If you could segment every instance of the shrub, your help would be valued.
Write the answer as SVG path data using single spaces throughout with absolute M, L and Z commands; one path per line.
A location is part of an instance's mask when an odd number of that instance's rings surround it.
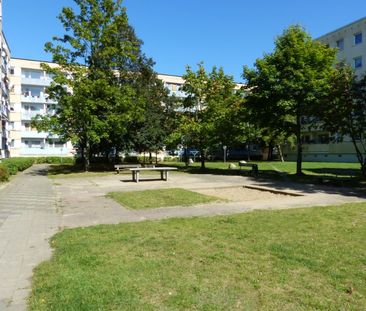
M 139 158 L 136 156 L 128 156 L 124 158 L 123 161 L 123 162 L 130 163 L 139 163 Z
M 9 178 L 9 173 L 6 167 L 2 164 L 0 164 L 0 182 L 3 182 L 8 180 Z
M 35 163 L 41 164 L 45 163 L 48 164 L 74 164 L 75 161 L 73 157 L 60 157 L 54 156 L 52 157 L 41 157 L 35 158 Z
M 35 159 L 33 158 L 8 158 L 3 160 L 2 164 L 7 170 L 10 175 L 14 175 L 19 171 L 23 171 L 28 168 L 32 166 L 35 161 Z

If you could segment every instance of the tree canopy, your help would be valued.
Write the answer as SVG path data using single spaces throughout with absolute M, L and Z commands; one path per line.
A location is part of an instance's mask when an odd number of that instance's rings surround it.
M 208 149 L 213 146 L 226 143 L 231 133 L 227 123 L 230 115 L 238 104 L 240 97 L 236 94 L 235 89 L 236 85 L 232 77 L 225 74 L 222 68 L 217 69 L 215 66 L 209 74 L 205 69 L 202 63 L 199 63 L 197 71 L 193 71 L 188 65 L 186 72 L 183 76 L 185 82 L 182 89 L 187 95 L 181 103 L 181 107 L 178 107 L 179 117 L 180 122 L 174 134 L 178 137 L 184 145 L 198 149 L 200 153 L 201 163 L 201 167 L 204 168 Z
M 74 0 L 78 7 L 77 11 L 67 7 L 63 8 L 59 18 L 65 30 L 65 34 L 61 37 L 54 37 L 52 42 L 46 43 L 45 49 L 53 55 L 53 61 L 59 66 L 53 67 L 45 64 L 44 68 L 53 75 L 53 82 L 48 89 L 49 96 L 58 102 L 55 115 L 38 118 L 35 122 L 38 128 L 50 130 L 65 140 L 70 140 L 79 147 L 82 156 L 85 160 L 86 170 L 89 165 L 89 159 L 93 150 L 99 150 L 102 145 L 107 151 L 111 149 L 119 150 L 127 144 L 121 139 L 128 136 L 129 129 L 137 124 L 142 124 L 146 116 L 145 109 L 162 103 L 167 95 L 162 84 L 157 78 L 152 68 L 154 62 L 141 52 L 142 41 L 137 38 L 133 29 L 129 24 L 127 14 L 121 0 Z
M 357 77 L 353 69 L 344 63 L 339 63 L 334 72 L 330 84 L 331 88 L 322 105 L 321 114 L 322 127 L 331 133 L 341 142 L 345 136 L 349 136 L 355 149 L 357 158 L 361 166 L 361 170 L 364 176 L 366 173 L 366 161 L 365 157 L 366 149 L 366 143 L 365 139 L 366 129 L 366 76 L 361 77 Z
M 259 127 L 272 129 L 277 131 L 282 130 L 287 136 L 295 135 L 297 142 L 297 174 L 301 174 L 302 152 L 301 134 L 302 130 L 301 121 L 302 116 L 317 115 L 321 99 L 329 90 L 329 83 L 333 70 L 333 66 L 335 59 L 335 50 L 331 49 L 317 41 L 313 40 L 300 26 L 290 26 L 275 40 L 275 48 L 273 52 L 265 55 L 262 59 L 256 59 L 255 68 L 244 67 L 243 76 L 247 83 L 247 91 L 246 103 Z

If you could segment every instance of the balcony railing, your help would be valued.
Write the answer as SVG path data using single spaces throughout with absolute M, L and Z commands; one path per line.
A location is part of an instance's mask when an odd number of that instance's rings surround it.
M 45 86 L 49 86 L 51 84 L 52 80 L 51 78 L 46 77 L 36 78 L 22 77 L 21 79 L 21 83 L 27 85 Z
M 43 95 L 37 96 L 33 95 L 21 95 L 21 101 L 25 103 L 44 103 L 57 104 L 57 102 L 48 98 L 47 98 Z
M 30 120 L 34 117 L 38 115 L 44 115 L 44 112 L 42 111 L 23 111 L 22 110 L 21 115 L 22 120 Z
M 29 131 L 21 131 L 21 137 L 24 138 L 38 138 L 43 139 L 48 137 L 49 135 L 49 133 L 45 132 Z
M 53 148 L 45 147 L 27 147 L 23 146 L 20 150 L 20 154 L 23 155 L 38 155 L 45 156 L 45 155 L 49 156 L 53 155 L 54 156 L 70 156 L 71 154 L 70 150 L 67 148 L 61 148 L 57 147 Z

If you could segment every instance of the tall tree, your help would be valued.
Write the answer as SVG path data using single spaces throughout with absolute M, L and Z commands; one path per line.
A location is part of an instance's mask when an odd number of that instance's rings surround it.
M 225 123 L 228 115 L 240 98 L 235 93 L 235 84 L 232 77 L 225 74 L 222 68 L 218 69 L 215 66 L 210 73 L 207 73 L 202 63 L 198 65 L 198 69 L 195 73 L 188 65 L 186 72 L 183 76 L 185 82 L 182 89 L 187 95 L 182 104 L 184 105 L 180 108 L 181 114 L 180 125 L 177 130 L 180 134 L 183 143 L 187 146 L 196 148 L 200 151 L 201 164 L 201 168 L 205 168 L 205 162 L 207 155 L 208 148 L 219 143 L 225 143 L 226 135 L 230 132 L 230 128 L 223 129 L 223 123 Z
M 260 127 L 267 127 L 276 130 L 282 129 L 289 135 L 295 134 L 297 142 L 297 174 L 302 175 L 302 147 L 301 136 L 302 132 L 301 117 L 317 115 L 317 109 L 320 103 L 320 98 L 329 91 L 329 78 L 333 71 L 333 64 L 335 60 L 335 50 L 315 41 L 299 26 L 291 26 L 276 39 L 274 53 L 266 54 L 263 58 L 256 61 L 254 70 L 244 66 L 243 76 L 246 80 L 248 92 L 247 99 L 247 104 L 252 111 Z
M 45 49 L 53 55 L 53 61 L 59 66 L 55 67 L 44 65 L 45 69 L 54 75 L 54 80 L 48 90 L 50 97 L 58 101 L 55 115 L 40 118 L 35 122 L 39 129 L 47 129 L 59 135 L 65 140 L 71 139 L 80 149 L 81 155 L 85 160 L 85 168 L 88 170 L 92 147 L 102 142 L 104 146 L 113 145 L 118 149 L 121 144 L 121 139 L 126 133 L 132 123 L 143 118 L 144 106 L 146 102 L 142 88 L 144 79 L 149 78 L 154 75 L 152 68 L 153 62 L 141 53 L 141 42 L 136 36 L 133 28 L 129 25 L 126 11 L 122 4 L 122 0 L 74 0 L 78 8 L 77 12 L 68 7 L 63 8 L 59 18 L 65 29 L 65 35 L 61 37 L 54 37 L 52 42 L 46 43 Z
M 334 72 L 330 81 L 331 89 L 322 106 L 322 113 L 321 117 L 323 129 L 327 130 L 341 140 L 346 136 L 350 137 L 356 153 L 359 162 L 361 167 L 362 174 L 366 176 L 366 157 L 365 159 L 366 150 L 366 76 L 359 78 L 356 76 L 353 69 L 344 63 L 339 64 Z

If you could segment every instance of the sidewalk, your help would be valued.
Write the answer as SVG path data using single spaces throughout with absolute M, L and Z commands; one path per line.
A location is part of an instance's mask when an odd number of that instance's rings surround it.
M 0 310 L 26 310 L 26 298 L 30 293 L 30 282 L 33 268 L 43 261 L 49 258 L 51 254 L 51 250 L 49 246 L 48 239 L 57 232 L 60 222 L 60 216 L 57 212 L 57 203 L 55 194 L 53 190 L 51 181 L 46 176 L 46 165 L 36 165 L 22 173 L 18 174 L 12 181 L 0 190 Z

